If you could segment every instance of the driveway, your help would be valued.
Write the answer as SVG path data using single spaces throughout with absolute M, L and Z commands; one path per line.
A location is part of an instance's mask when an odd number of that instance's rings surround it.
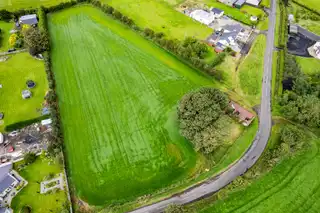
M 249 168 L 253 166 L 264 150 L 267 144 L 271 131 L 271 89 L 272 67 L 274 40 L 276 16 L 276 0 L 271 0 L 271 3 L 269 19 L 269 29 L 267 35 L 267 45 L 264 57 L 264 69 L 262 89 L 261 106 L 259 124 L 259 129 L 251 146 L 240 160 L 231 166 L 228 170 L 197 186 L 187 190 L 186 191 L 165 200 L 131 211 L 133 213 L 153 213 L 162 212 L 169 204 L 186 204 L 198 200 L 215 192 L 216 192 L 227 185 L 240 175 L 246 172 Z

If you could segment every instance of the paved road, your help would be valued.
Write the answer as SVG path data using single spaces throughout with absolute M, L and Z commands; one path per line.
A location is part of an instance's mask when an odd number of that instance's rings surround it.
M 264 70 L 262 90 L 261 106 L 259 124 L 259 129 L 251 146 L 243 157 L 225 172 L 206 182 L 190 189 L 189 189 L 182 193 L 165 200 L 131 211 L 131 213 L 156 213 L 161 212 L 170 204 L 186 204 L 198 200 L 215 192 L 227 185 L 240 175 L 246 172 L 259 158 L 265 148 L 270 135 L 271 129 L 271 90 L 272 68 L 272 64 L 274 44 L 274 38 L 276 15 L 276 4 L 275 0 L 271 0 L 271 5 L 269 17 L 269 29 L 267 35 L 267 46 L 264 57 Z

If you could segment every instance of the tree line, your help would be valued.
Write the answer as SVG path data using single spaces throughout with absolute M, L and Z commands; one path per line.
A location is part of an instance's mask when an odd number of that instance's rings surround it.
M 314 128 L 320 128 L 320 73 L 312 75 L 307 75 L 302 72 L 301 68 L 297 62 L 294 56 L 287 54 L 285 58 L 284 75 L 283 83 L 283 87 L 285 91 L 279 99 L 279 103 L 281 107 L 281 111 L 285 117 L 289 119 L 307 126 Z

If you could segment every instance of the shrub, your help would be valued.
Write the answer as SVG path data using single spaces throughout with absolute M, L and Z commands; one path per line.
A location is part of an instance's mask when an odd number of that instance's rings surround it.
M 24 161 L 26 165 L 33 163 L 36 159 L 36 154 L 32 152 L 29 152 L 25 154 L 24 157 Z

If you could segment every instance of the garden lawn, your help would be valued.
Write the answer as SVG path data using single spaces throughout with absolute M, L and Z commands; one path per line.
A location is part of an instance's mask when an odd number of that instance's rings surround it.
M 20 212 L 21 208 L 26 205 L 30 206 L 32 208 L 32 212 L 36 213 L 40 213 L 61 212 L 63 204 L 67 201 L 67 196 L 65 191 L 59 191 L 55 193 L 45 194 L 40 194 L 40 183 L 47 176 L 51 173 L 56 174 L 63 172 L 63 171 L 58 164 L 53 162 L 49 165 L 49 160 L 38 157 L 36 161 L 29 165 L 19 172 L 22 177 L 28 181 L 28 185 L 20 191 L 16 197 L 12 200 L 11 206 L 14 212 Z
M 194 36 L 199 39 L 203 39 L 204 40 L 212 34 L 213 30 L 205 25 L 192 19 L 184 14 L 177 11 L 168 3 L 162 0 L 158 1 L 142 0 L 137 1 L 133 0 L 101 0 L 104 2 L 112 6 L 124 14 L 133 19 L 136 24 L 140 27 L 145 28 L 147 27 L 152 29 L 157 32 L 162 32 L 171 38 L 175 38 L 181 40 L 189 36 Z
M 300 65 L 301 69 L 304 73 L 309 75 L 312 74 L 320 74 L 320 60 L 315 58 L 310 58 L 298 57 L 297 55 L 296 60 L 299 65 Z
M 10 31 L 13 27 L 13 23 L 3 22 L 5 21 L 0 21 L 0 31 L 1 29 L 0 38 L 0 52 L 4 52 L 8 50 L 9 48 L 9 41 Z
M 257 180 L 250 184 L 245 188 L 239 189 L 235 189 L 228 194 L 224 200 L 219 200 L 213 203 L 210 207 L 206 206 L 200 213 L 257 213 L 255 212 L 264 213 L 271 212 L 275 213 L 292 212 L 299 213 L 318 212 L 320 207 L 319 198 L 320 200 L 320 173 L 319 169 L 320 163 L 320 159 L 319 146 L 320 140 L 314 138 L 311 142 L 312 145 L 307 150 L 294 155 L 291 157 L 281 161 L 278 165 L 267 174 L 262 176 Z M 270 149 L 278 139 L 275 137 L 271 137 L 271 141 L 273 141 L 270 145 Z
M 256 100 L 259 99 L 261 90 L 263 70 L 264 60 L 264 55 L 266 44 L 266 37 L 263 35 L 259 35 L 256 39 L 256 40 L 253 44 L 250 51 L 244 60 L 239 67 L 238 71 L 239 75 L 240 86 L 242 91 L 245 95 L 250 97 Z
M 9 59 L 4 62 L 0 62 L 0 84 L 2 84 L 2 88 L 0 90 L 0 112 L 4 112 L 4 123 L 0 126 L 0 130 L 3 130 L 6 125 L 22 121 L 36 118 L 41 116 L 41 113 L 37 110 L 41 109 L 45 94 L 48 88 L 47 80 L 43 62 L 33 58 L 27 53 L 20 53 L 15 55 L 11 55 Z M 21 94 L 23 90 L 27 89 L 26 82 L 28 80 L 32 80 L 36 83 L 36 87 L 30 90 L 33 96 L 29 99 L 23 99 Z
M 78 195 L 83 199 L 93 205 L 103 205 L 113 201 L 120 202 L 129 200 L 169 185 L 174 182 L 186 178 L 195 166 L 197 156 L 190 144 L 179 135 L 176 119 L 176 104 L 184 94 L 202 86 L 220 86 L 211 79 L 203 75 L 183 64 L 174 57 L 116 21 L 108 17 L 99 10 L 89 6 L 80 6 L 49 15 L 49 28 L 52 44 L 52 65 L 56 80 L 65 141 L 69 173 Z
M 36 8 L 40 6 L 40 5 L 47 6 L 51 6 L 56 5 L 62 2 L 66 2 L 70 0 L 1 0 L 0 3 L 0 9 L 6 9 L 12 11 L 14 11 L 20 9 Z

